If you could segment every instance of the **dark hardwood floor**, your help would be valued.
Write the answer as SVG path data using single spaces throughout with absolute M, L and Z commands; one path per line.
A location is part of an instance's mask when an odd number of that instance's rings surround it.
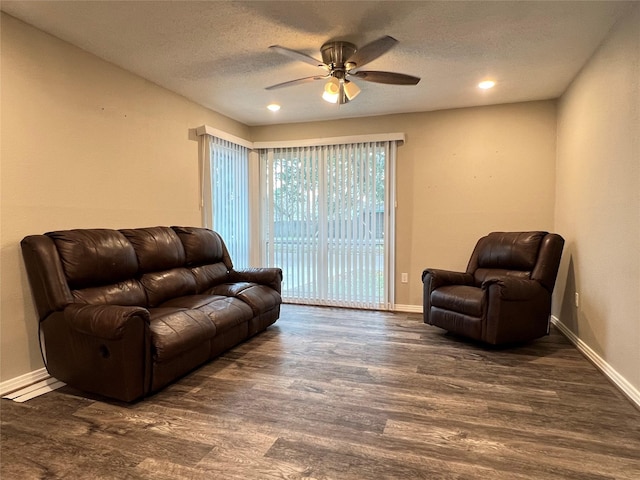
M 22 404 L 1 400 L 1 479 L 133 479 L 523 479 L 640 479 L 640 413 L 559 333 L 516 348 L 485 348 L 423 324 L 420 315 L 387 313 L 284 305 L 281 319 L 271 328 L 146 400 L 130 405 L 89 398 L 67 386 Z

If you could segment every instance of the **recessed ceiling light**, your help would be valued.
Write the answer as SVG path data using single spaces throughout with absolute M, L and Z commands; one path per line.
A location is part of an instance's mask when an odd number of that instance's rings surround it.
M 276 104 L 269 104 L 267 107 L 270 111 L 275 112 L 276 112 L 281 108 L 280 105 Z
M 495 86 L 496 82 L 491 80 L 485 80 L 487 81 L 483 81 L 478 84 L 478 87 L 482 89 L 489 89 Z

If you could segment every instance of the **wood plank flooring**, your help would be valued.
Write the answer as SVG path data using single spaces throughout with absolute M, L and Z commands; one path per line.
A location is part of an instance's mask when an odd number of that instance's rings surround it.
M 1 400 L 1 479 L 61 479 L 428 479 L 565 480 L 640 479 L 640 413 L 559 332 L 518 348 L 486 348 L 422 323 L 421 315 L 283 305 L 281 319 L 269 329 L 146 400 L 130 405 L 92 398 L 66 387 L 20 404 Z

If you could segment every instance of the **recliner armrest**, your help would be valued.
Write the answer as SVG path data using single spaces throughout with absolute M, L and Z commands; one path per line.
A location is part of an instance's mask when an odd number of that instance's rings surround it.
M 122 339 L 127 325 L 135 317 L 141 318 L 147 325 L 150 322 L 148 310 L 142 307 L 107 305 L 71 304 L 64 309 L 64 315 L 70 326 L 79 332 L 92 336 L 110 340 Z
M 269 267 L 263 267 L 259 268 L 250 268 L 239 270 L 233 270 L 229 271 L 229 277 L 225 281 L 236 282 L 251 282 L 267 286 L 281 293 L 281 285 L 283 277 L 282 270 L 281 268 Z
M 495 285 L 498 290 L 500 298 L 504 300 L 519 301 L 529 300 L 539 295 L 544 288 L 538 281 L 506 276 L 486 279 L 481 286 L 482 290 L 487 290 Z
M 425 281 L 425 277 L 430 274 L 431 280 L 431 290 L 435 289 L 445 285 L 473 285 L 474 280 L 472 275 L 468 273 L 429 268 L 423 271 L 422 278 L 423 284 Z
M 422 275 L 423 289 L 423 307 L 424 323 L 431 323 L 430 317 L 431 305 L 431 293 L 438 288 L 449 285 L 473 285 L 474 278 L 470 273 L 458 272 L 429 268 L 424 270 Z

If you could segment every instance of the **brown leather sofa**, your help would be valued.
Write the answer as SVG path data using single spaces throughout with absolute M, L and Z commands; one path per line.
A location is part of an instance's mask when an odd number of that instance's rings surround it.
M 551 297 L 555 283 L 564 242 L 560 235 L 540 231 L 526 232 L 494 232 L 478 240 L 465 272 L 456 272 L 434 269 L 425 269 L 422 276 L 424 292 L 424 322 L 444 329 L 450 332 L 495 345 L 529 341 L 548 334 L 551 308 Z
M 277 320 L 280 311 L 282 271 L 277 267 L 235 271 L 223 240 L 217 233 L 207 229 L 191 227 L 154 227 L 124 230 L 86 229 L 59 231 L 25 237 L 20 245 L 39 318 L 43 352 L 47 369 L 52 376 L 78 389 L 125 401 L 133 401 L 157 391 L 179 377 L 266 328 Z

